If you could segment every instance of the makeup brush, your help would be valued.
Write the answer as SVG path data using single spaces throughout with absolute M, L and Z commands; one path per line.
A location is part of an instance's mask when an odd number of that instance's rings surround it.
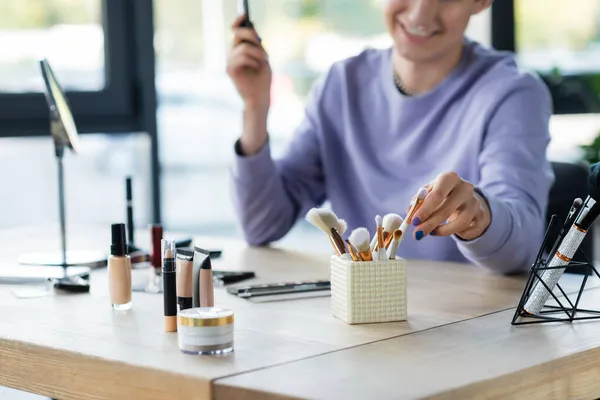
M 393 261 L 396 257 L 397 250 L 399 245 L 401 236 L 402 236 L 402 232 L 400 229 L 396 229 L 391 236 L 392 238 L 390 245 L 387 251 L 387 258 Z
M 316 212 L 320 217 L 323 222 L 328 226 L 329 230 L 334 227 L 340 235 L 344 234 L 347 228 L 347 224 L 343 219 L 339 219 L 335 213 L 331 210 L 322 208 L 315 208 Z
M 349 251 L 353 261 L 360 261 L 360 259 L 358 255 L 355 250 L 354 245 L 353 247 L 349 240 L 346 240 L 346 243 L 348 246 Z
M 600 171 L 600 162 L 589 166 L 588 187 L 589 193 L 583 204 L 580 206 L 574 221 L 554 254 L 550 254 L 546 268 L 542 273 L 541 279 L 546 284 L 544 285 L 536 281 L 523 308 L 527 312 L 534 315 L 540 314 L 547 301 L 562 275 L 580 246 L 587 233 L 600 214 Z M 577 207 L 578 202 L 574 202 L 573 207 Z
M 340 235 L 340 230 L 345 233 L 346 227 L 345 221 L 338 219 L 336 215 L 332 211 L 313 208 L 306 213 L 305 219 L 314 226 L 323 231 L 329 238 L 332 245 L 338 256 L 346 253 L 345 245 Z
M 406 217 L 399 228 L 402 232 L 399 244 L 402 242 L 406 235 L 407 228 L 412 222 L 414 216 L 421 206 L 429 193 L 429 190 L 425 187 L 421 187 L 416 195 L 411 202 L 408 212 Z
M 378 254 L 377 259 L 379 260 L 383 260 L 387 259 L 387 254 L 385 248 L 383 236 L 383 234 L 382 217 L 378 214 L 375 218 L 377 230 L 377 249 L 378 247 L 377 254 Z
M 321 218 L 316 208 L 311 208 L 307 213 L 305 217 L 306 221 L 307 221 L 322 231 L 327 235 L 334 250 L 338 256 L 341 254 L 336 244 L 331 236 L 330 230 L 328 228 Z
M 384 242 L 386 249 L 389 245 L 393 232 L 401 226 L 403 219 L 400 215 L 393 213 L 387 213 L 383 218 L 382 227 L 383 225 L 383 236 Z M 377 236 L 374 236 L 371 242 L 370 247 L 372 251 L 378 250 Z
M 329 229 L 330 235 L 338 250 L 341 256 L 347 252 L 344 241 L 341 236 L 345 232 L 347 228 L 347 223 L 343 220 L 338 218 L 336 214 L 332 210 L 321 208 L 316 209 L 316 210 L 321 219 L 324 223 Z
M 369 244 L 370 235 L 367 229 L 363 227 L 353 230 L 349 237 L 350 243 L 357 249 L 358 255 L 362 261 L 372 261 L 373 259 Z
M 403 222 L 403 218 L 399 215 L 394 213 L 391 213 L 384 216 L 383 220 L 384 240 L 386 249 L 388 248 L 391 242 L 393 237 L 393 233 L 398 229 L 399 229 Z

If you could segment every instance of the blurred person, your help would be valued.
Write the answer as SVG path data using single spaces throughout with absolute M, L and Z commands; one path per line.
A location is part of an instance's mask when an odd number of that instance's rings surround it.
M 525 271 L 534 260 L 542 239 L 549 193 L 554 177 L 546 155 L 552 106 L 548 90 L 537 76 L 519 70 L 512 54 L 485 47 L 465 37 L 465 31 L 471 17 L 490 7 L 492 0 L 386 0 L 383 7 L 385 25 L 393 40 L 393 47 L 384 50 L 368 49 L 358 55 L 338 62 L 314 85 L 303 121 L 295 133 L 284 156 L 276 160 L 271 158 L 267 125 L 272 74 L 267 53 L 254 29 L 240 27 L 242 15 L 233 24 L 234 39 L 226 69 L 244 102 L 243 131 L 235 146 L 236 155 L 232 169 L 235 207 L 249 245 L 264 245 L 282 238 L 309 209 L 329 201 L 334 212 L 348 223 L 348 232 L 362 225 L 374 231 L 374 216 L 392 212 L 403 214 L 419 187 L 426 185 L 432 190 L 413 220 L 412 238 L 405 238 L 398 253 L 405 258 L 471 262 L 499 273 Z

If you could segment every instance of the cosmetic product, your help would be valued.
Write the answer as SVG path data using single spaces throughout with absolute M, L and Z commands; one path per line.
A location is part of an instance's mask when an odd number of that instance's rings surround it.
M 108 259 L 108 268 L 109 290 L 110 298 L 113 309 L 118 310 L 127 310 L 131 308 L 132 289 L 131 268 L 131 264 L 127 249 L 126 241 L 125 224 L 118 223 L 111 225 L 111 238 L 110 255 Z
M 327 235 L 332 246 L 338 256 L 340 256 L 346 252 L 344 241 L 341 237 L 347 228 L 346 222 L 338 218 L 333 211 L 324 209 L 312 208 L 307 213 L 305 217 L 306 221 L 307 221 L 322 231 Z
M 297 293 L 321 291 L 331 290 L 331 285 L 329 280 L 315 280 L 313 281 L 285 282 L 277 283 L 259 284 L 228 288 L 227 292 L 242 298 L 247 298 L 263 296 L 288 294 Z
M 385 247 L 383 236 L 382 216 L 377 215 L 375 219 L 376 220 L 377 232 L 377 259 L 379 260 L 383 260 L 387 259 L 387 253 Z
M 132 251 L 135 249 L 133 211 L 132 188 L 132 177 L 126 177 L 126 204 L 127 226 L 127 240 L 129 250 Z
M 177 301 L 179 306 L 179 310 L 184 310 L 192 307 L 192 294 L 193 262 L 194 252 L 189 250 L 177 249 L 176 262 L 177 272 L 176 270 L 177 292 Z
M 213 270 L 213 281 L 218 285 L 225 285 L 240 282 L 244 280 L 251 279 L 255 277 L 255 273 L 250 271 L 221 271 Z
M 349 237 L 350 243 L 357 249 L 358 255 L 362 261 L 372 261 L 373 259 L 369 241 L 370 237 L 369 233 L 367 229 L 363 227 L 353 230 Z
M 357 253 L 352 245 L 349 240 L 346 240 L 346 243 L 348 246 L 349 251 L 351 255 L 353 261 L 360 261 L 360 258 L 359 258 Z
M 347 248 L 346 250 L 345 244 L 341 236 L 338 232 L 335 227 L 331 227 L 331 237 L 336 247 L 336 249 L 340 256 L 341 256 L 347 253 Z
M 382 221 L 383 231 L 383 236 L 384 242 L 386 249 L 391 241 L 392 233 L 402 225 L 403 219 L 400 215 L 393 213 L 389 213 L 384 216 Z M 370 246 L 372 251 L 376 251 L 378 248 L 378 239 L 376 235 L 372 239 Z
M 538 281 L 534 286 L 528 299 L 523 307 L 526 312 L 535 315 L 539 315 L 545 304 L 565 270 L 593 223 L 600 213 L 600 206 L 593 197 L 588 196 L 581 209 L 575 221 L 562 241 L 557 251 L 551 255 L 546 269 L 542 274 L 541 279 L 546 285 L 542 284 Z
M 193 308 L 180 311 L 177 317 L 178 343 L 180 351 L 187 354 L 202 355 L 214 355 L 228 353 L 234 350 L 234 314 L 232 310 L 216 308 L 210 308 Z
M 250 19 L 250 14 L 248 0 L 238 0 L 238 9 L 242 8 L 241 9 L 240 11 L 244 13 L 245 17 L 241 24 L 239 25 L 242 27 L 252 28 L 253 24 Z M 240 4 L 241 2 L 241 6 L 240 8 Z
M 406 218 L 403 221 L 399 229 L 401 230 L 403 234 L 400 238 L 400 244 L 404 239 L 407 235 L 406 234 L 408 227 L 412 222 L 415 215 L 423 203 L 425 199 L 429 193 L 429 190 L 425 187 L 421 187 L 416 195 L 411 202 Z
M 165 332 L 173 332 L 177 330 L 177 297 L 176 274 L 175 247 L 174 241 L 166 240 L 161 240 L 162 260 L 162 275 L 163 287 L 164 305 L 165 327 Z
M 200 287 L 200 307 L 214 307 L 214 298 L 213 277 L 211 263 L 209 262 L 205 262 L 201 264 L 200 273 L 199 283 Z M 205 257 L 210 261 L 210 256 Z
M 193 268 L 192 287 L 192 303 L 194 308 L 200 307 L 202 299 L 202 291 L 205 289 L 202 285 L 201 274 L 202 270 L 210 270 L 212 275 L 212 269 L 210 255 L 209 257 L 210 252 L 195 245 L 194 250 Z
M 582 198 L 576 198 L 573 203 L 566 218 L 562 228 L 561 229 L 553 246 L 548 254 L 551 255 L 555 253 L 563 239 L 568 230 L 572 225 L 583 203 Z
M 391 260 L 395 259 L 397 255 L 397 250 L 399 245 L 400 237 L 402 236 L 402 232 L 400 229 L 396 229 L 393 233 L 391 237 L 392 237 L 391 243 L 387 251 L 387 258 Z
M 333 248 L 336 253 L 337 256 L 341 256 L 342 253 L 341 253 L 338 245 L 334 240 L 332 236 L 328 236 L 329 241 Z
M 151 258 L 151 265 L 157 273 L 160 273 L 161 267 L 161 259 L 162 255 L 161 250 L 161 242 L 163 238 L 163 230 L 162 226 L 158 224 L 150 225 L 151 247 L 152 245 L 150 254 Z

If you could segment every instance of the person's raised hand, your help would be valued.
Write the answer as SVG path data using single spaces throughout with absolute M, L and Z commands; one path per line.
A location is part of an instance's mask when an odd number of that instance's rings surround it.
M 232 28 L 234 35 L 232 46 L 227 63 L 227 72 L 234 83 L 237 90 L 245 104 L 245 107 L 257 111 L 267 112 L 270 104 L 270 93 L 272 73 L 267 54 L 256 32 L 253 28 L 240 27 L 244 19 L 244 15 L 240 15 L 232 24 Z

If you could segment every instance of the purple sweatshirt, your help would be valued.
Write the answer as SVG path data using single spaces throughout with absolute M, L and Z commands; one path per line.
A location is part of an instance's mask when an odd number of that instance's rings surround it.
M 440 237 L 429 236 L 417 242 L 412 235 L 412 227 L 398 251 L 400 257 L 464 262 L 468 261 L 501 273 L 526 270 L 534 259 L 542 240 L 549 192 L 554 179 L 546 153 L 549 137 L 548 125 L 552 110 L 550 95 L 542 82 L 533 75 L 519 70 L 511 54 L 496 51 L 466 40 L 462 58 L 456 69 L 442 82 L 426 94 L 411 97 L 403 96 L 393 82 L 391 50 L 367 50 L 356 56 L 334 64 L 327 74 L 314 86 L 304 119 L 292 139 L 287 152 L 281 159 L 272 160 L 268 143 L 256 154 L 249 156 L 237 154 L 232 170 L 235 206 L 247 241 L 250 245 L 262 245 L 282 238 L 309 209 L 329 201 L 334 212 L 349 223 L 346 238 L 353 229 L 363 225 L 373 232 L 375 215 L 394 212 L 404 216 L 411 199 L 421 186 L 435 179 L 440 173 L 452 171 L 474 184 L 487 199 L 491 210 L 491 224 L 483 235 L 471 241 L 465 241 L 456 236 Z

